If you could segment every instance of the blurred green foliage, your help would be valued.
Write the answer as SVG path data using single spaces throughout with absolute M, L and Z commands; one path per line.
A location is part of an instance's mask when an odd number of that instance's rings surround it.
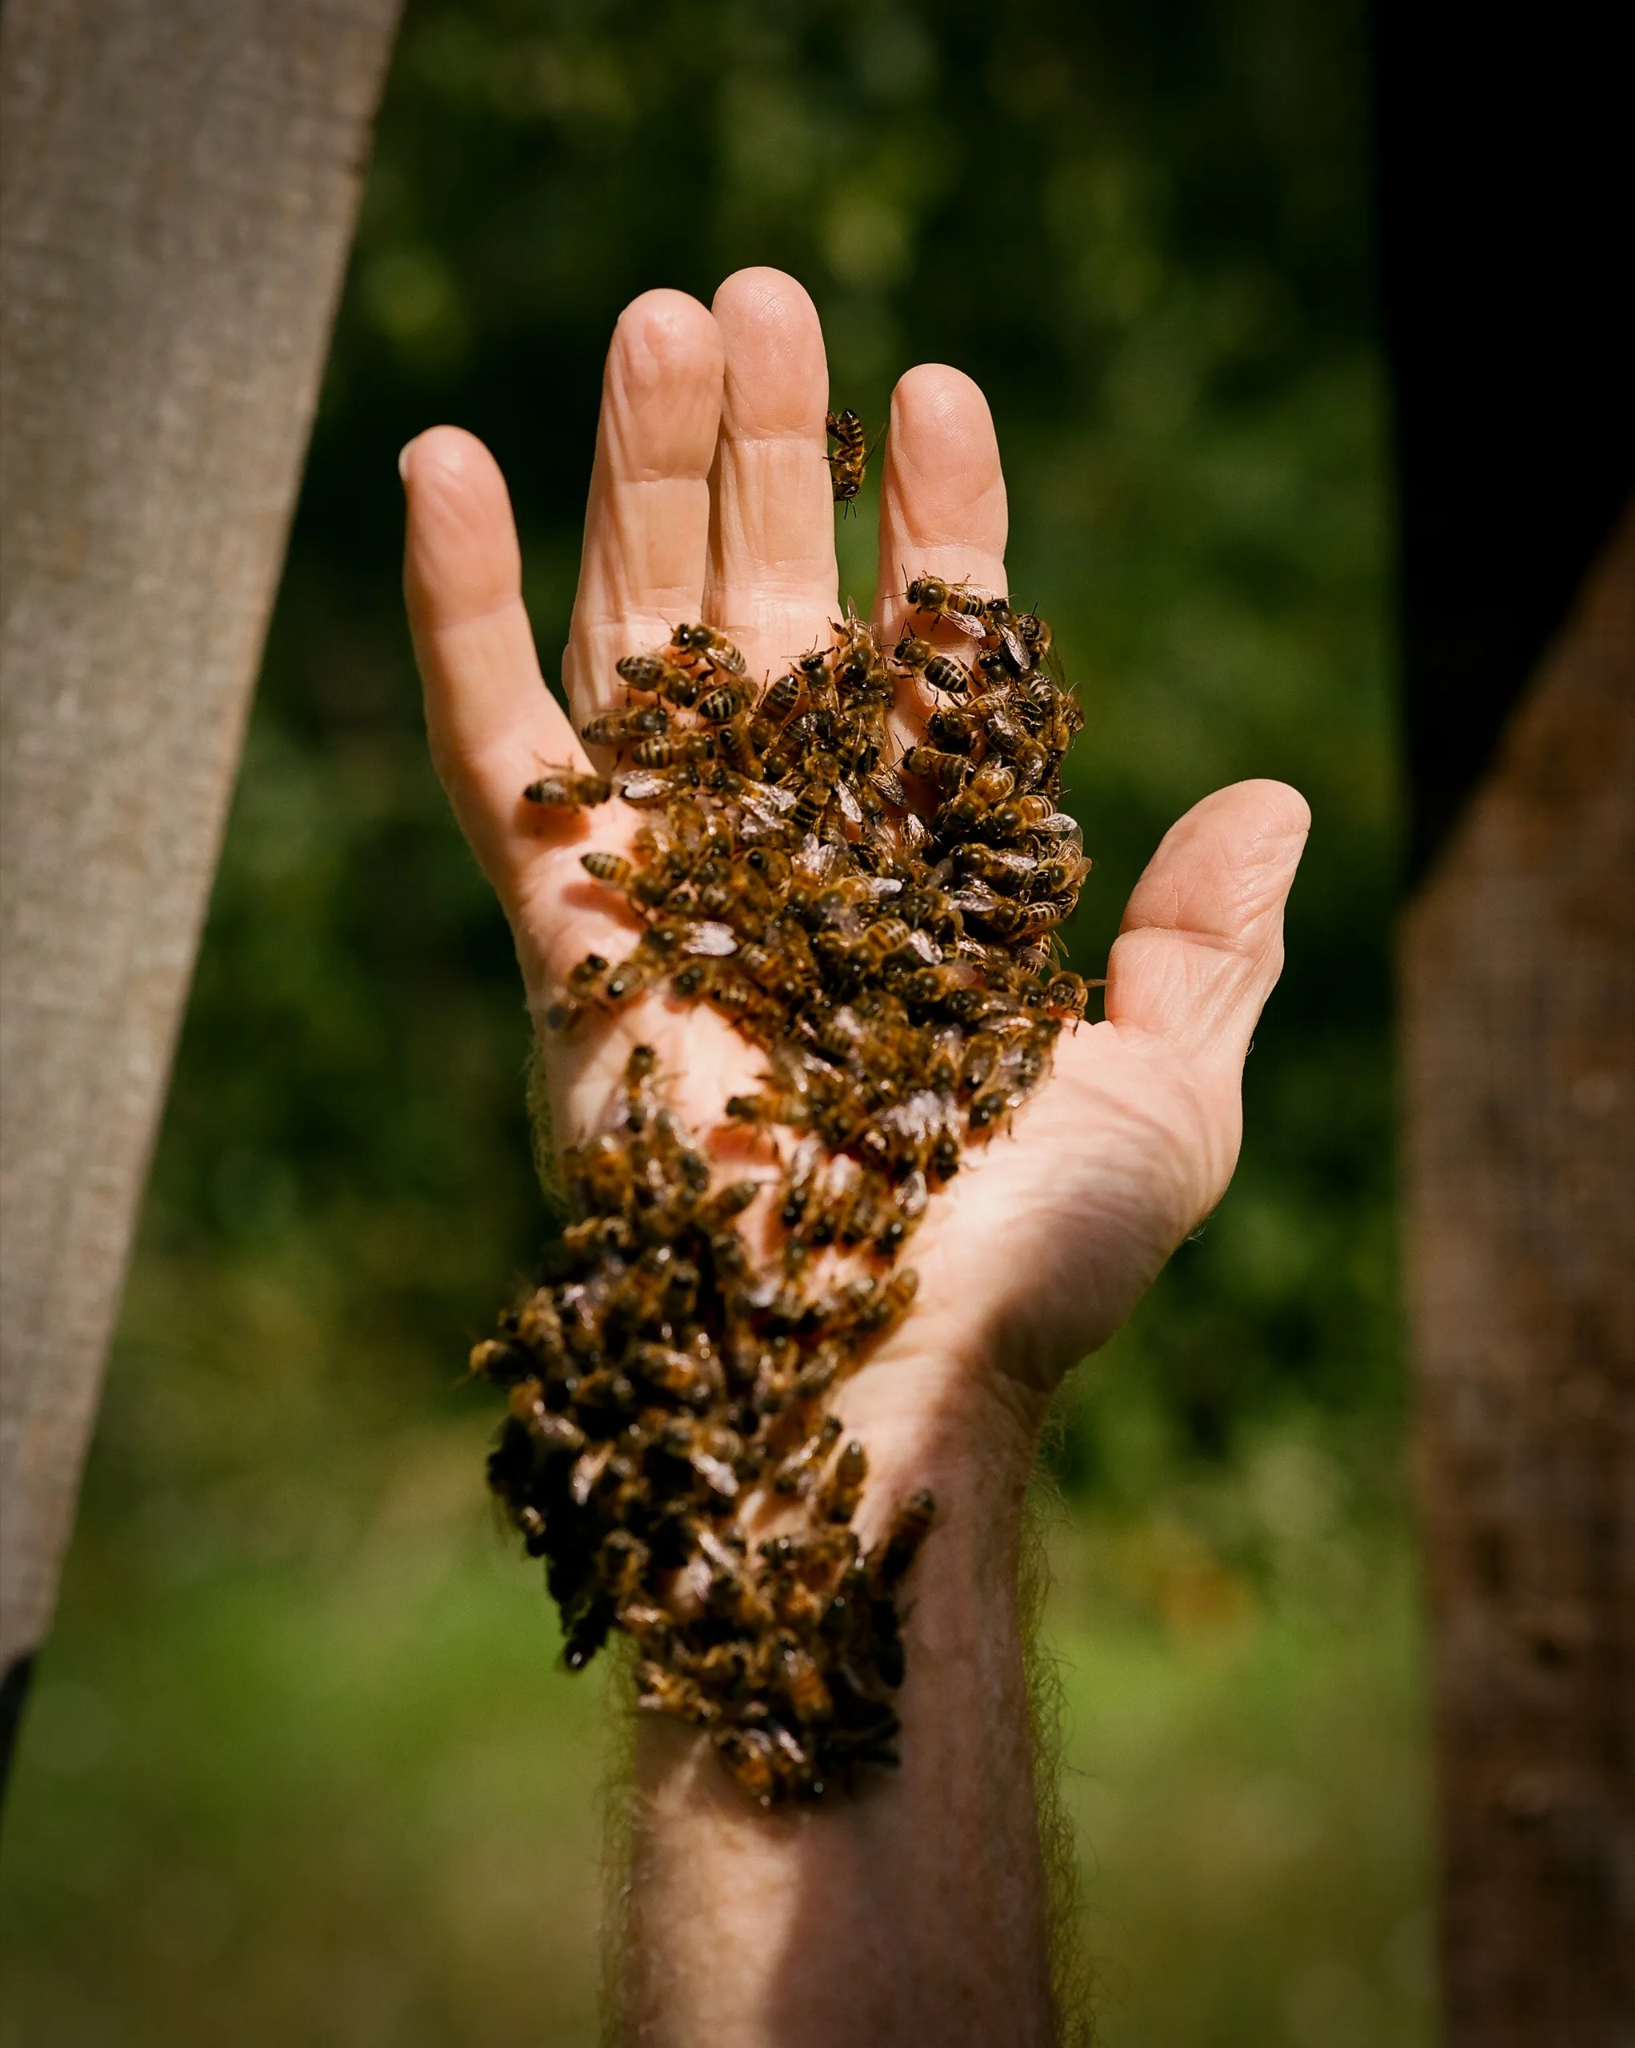
M 570 607 L 603 350 L 621 304 L 655 283 L 708 295 L 740 263 L 775 262 L 806 281 L 826 318 L 835 398 L 881 421 L 895 375 L 924 357 L 956 362 L 989 391 L 1011 480 L 1013 589 L 1049 615 L 1088 710 L 1071 789 L 1097 864 L 1072 938 L 1077 966 L 1097 974 L 1130 884 L 1173 817 L 1223 780 L 1278 774 L 1309 795 L 1316 826 L 1289 917 L 1288 966 L 1247 1069 L 1245 1153 L 1232 1191 L 1123 1334 L 1069 1388 L 1050 1456 L 1099 1567 L 1069 1573 L 1054 1626 L 1098 1691 L 1074 1739 L 1127 1755 L 1126 1837 L 1197 1865 L 1193 1919 L 1135 1862 L 1100 1854 L 1090 1905 L 1133 1928 L 1122 2041 L 1403 2041 L 1420 1889 L 1412 1599 L 1402 1575 L 1386 952 L 1398 843 L 1386 652 L 1380 371 L 1370 309 L 1363 18 L 1356 0 L 1022 0 L 1006 8 L 813 0 L 409 0 L 157 1162 L 44 1693 L 104 1732 L 63 1769 L 44 1705 L 27 1728 L 4 1892 L 27 1967 L 4 2040 L 447 2042 L 588 2038 L 593 1697 L 552 1676 L 544 1603 L 486 1533 L 477 1474 L 490 1417 L 459 1366 L 546 1229 L 522 1112 L 527 1035 L 507 934 L 428 770 L 397 590 L 399 445 L 434 419 L 459 420 L 491 443 L 512 481 L 541 656 L 554 677 Z M 1400 1810 L 1387 1845 L 1352 1856 L 1343 1824 L 1310 1826 L 1276 1868 L 1300 1891 L 1308 1848 L 1326 1873 L 1294 1915 L 1274 1885 L 1252 1930 L 1231 1826 L 1206 1855 L 1168 1784 L 1216 1800 Z M 861 606 L 872 596 L 872 488 L 841 534 L 843 574 Z M 1199 1679 L 1196 1616 L 1234 1642 Z M 1314 1547 L 1351 1571 L 1307 1582 L 1289 1563 Z M 1232 1969 L 1180 1979 L 1177 1960 L 1231 1951 Z M 1356 1741 L 1321 1730 L 1338 1688 Z

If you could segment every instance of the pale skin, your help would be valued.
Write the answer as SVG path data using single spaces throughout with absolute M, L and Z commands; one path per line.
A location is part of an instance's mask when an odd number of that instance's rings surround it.
M 1297 792 L 1258 780 L 1210 795 L 1169 830 L 1132 895 L 1106 967 L 1105 1020 L 1063 1035 L 1051 1075 L 1004 1135 L 974 1149 L 910 1247 L 922 1283 L 915 1310 L 838 1397 L 845 1423 L 869 1451 L 871 1480 L 856 1525 L 867 1542 L 913 1487 L 934 1489 L 940 1517 L 911 1578 L 900 1769 L 857 1796 L 788 1817 L 753 1810 L 694 1737 L 669 1723 L 640 1729 L 623 2000 L 626 2039 L 667 2048 L 868 2048 L 912 2041 L 1030 2048 L 1053 2040 L 1045 1889 L 1035 1811 L 1015 1575 L 1025 1487 L 1048 1402 L 1062 1375 L 1121 1324 L 1172 1250 L 1221 1199 L 1239 1152 L 1242 1061 L 1281 966 L 1283 909 L 1310 821 Z M 632 948 L 635 927 L 579 864 L 583 850 L 626 843 L 637 819 L 617 803 L 549 819 L 519 797 L 544 763 L 593 767 L 573 728 L 622 699 L 614 660 L 664 641 L 677 621 L 704 619 L 739 644 L 752 675 L 778 674 L 840 615 L 824 416 L 830 401 L 822 335 L 811 301 L 793 278 L 758 268 L 729 277 L 709 308 L 674 290 L 644 293 L 620 318 L 608 359 L 579 590 L 563 672 L 572 725 L 545 688 L 520 593 L 520 557 L 504 482 L 484 446 L 455 427 L 432 428 L 403 451 L 408 508 L 406 587 L 433 754 L 459 819 L 511 922 L 532 1015 L 540 1019 L 586 951 L 617 959 Z M 880 520 L 880 625 L 896 639 L 906 570 L 1005 590 L 1006 497 L 993 426 L 981 391 L 956 369 L 922 364 L 896 386 L 885 447 Z M 598 1125 L 631 1044 L 655 1045 L 681 1113 L 707 1133 L 762 1061 L 716 1014 L 655 995 L 563 1038 L 541 1028 L 556 1134 L 565 1143 Z

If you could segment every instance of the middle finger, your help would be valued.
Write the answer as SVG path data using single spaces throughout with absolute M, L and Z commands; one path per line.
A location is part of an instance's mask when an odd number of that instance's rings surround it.
M 781 668 L 820 639 L 839 606 L 832 487 L 825 459 L 828 376 L 821 328 L 813 302 L 797 281 L 774 269 L 752 267 L 730 276 L 717 291 L 712 308 L 726 351 L 721 433 L 713 480 L 709 561 L 705 592 L 705 616 L 740 646 L 752 676 Z

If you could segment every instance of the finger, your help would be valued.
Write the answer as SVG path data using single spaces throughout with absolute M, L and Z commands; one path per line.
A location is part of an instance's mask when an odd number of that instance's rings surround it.
M 1008 529 L 1008 509 L 998 446 L 988 405 L 979 387 L 962 372 L 944 365 L 918 365 L 901 379 L 893 395 L 882 490 L 879 532 L 879 614 L 885 631 L 896 634 L 908 609 L 903 593 L 908 580 L 922 572 L 1001 594 L 1006 590 L 1004 555 Z
M 432 756 L 476 857 L 504 895 L 511 887 L 517 862 L 532 843 L 520 792 L 545 763 L 588 766 L 563 712 L 544 684 L 522 596 L 520 551 L 506 486 L 494 457 L 477 438 L 459 428 L 438 426 L 411 441 L 399 458 L 407 500 L 404 589 L 424 697 Z
M 1264 1002 L 1281 972 L 1283 910 L 1308 833 L 1311 815 L 1303 798 L 1286 784 L 1263 780 L 1243 782 L 1213 794 L 1194 807 L 1167 833 L 1131 897 L 1109 963 L 1105 1010 L 1110 1023 L 1164 1037 L 1179 1048 L 1240 1066 Z
M 752 675 L 785 668 L 796 655 L 817 643 L 839 609 L 832 487 L 827 462 L 828 375 L 821 325 L 809 295 L 794 279 L 772 268 L 751 268 L 734 273 L 718 289 L 712 309 L 724 343 L 724 376 L 721 430 L 713 483 L 705 616 L 740 646 Z
M 617 323 L 607 360 L 579 583 L 562 675 L 576 726 L 619 699 L 616 659 L 664 641 L 676 623 L 701 616 L 709 526 L 709 476 L 715 453 L 721 406 L 722 343 L 715 321 L 701 303 L 675 290 L 653 290 L 634 300 Z

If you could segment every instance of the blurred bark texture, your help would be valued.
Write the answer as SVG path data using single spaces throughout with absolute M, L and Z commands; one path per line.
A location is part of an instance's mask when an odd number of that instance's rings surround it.
M 4 132 L 1 537 L 4 552 L 3 899 L 3 1407 L 0 1411 L 0 1655 L 11 1676 L 47 1633 L 136 1212 L 211 881 L 352 228 L 398 0 L 7 0 L 0 37 L 0 117 Z
M 1419 1487 L 1436 1634 L 1436 1714 L 1445 1865 L 1442 1956 L 1449 2048 L 1630 2048 L 1635 2029 L 1635 510 L 1616 531 L 1511 722 L 1496 760 L 1408 915 L 1404 951 L 1408 1221 L 1417 1382 Z

